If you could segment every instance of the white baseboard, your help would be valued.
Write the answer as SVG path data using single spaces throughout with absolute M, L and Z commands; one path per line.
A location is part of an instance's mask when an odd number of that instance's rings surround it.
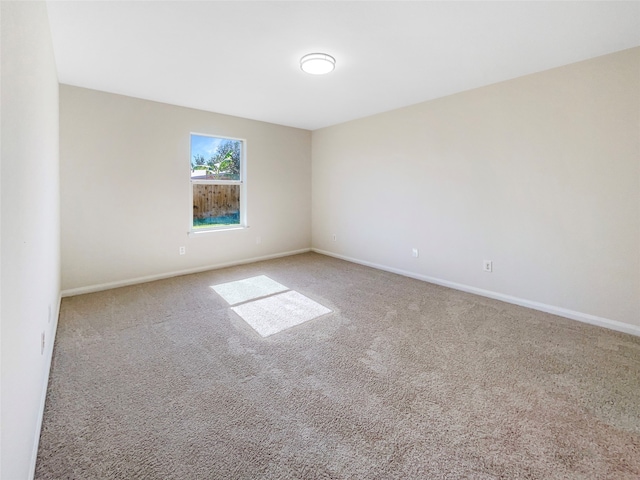
M 29 479 L 33 479 L 35 475 L 39 442 L 42 426 L 45 406 L 53 354 L 61 303 L 61 296 L 59 295 L 57 300 L 57 304 L 54 310 L 54 321 L 52 327 L 49 332 L 49 341 L 45 353 L 47 362 L 45 380 L 42 386 L 34 443 L 32 450 L 29 473 Z
M 552 314 L 590 324 L 633 335 L 640 336 L 640 326 L 633 325 L 609 319 L 529 300 L 453 282 L 415 273 L 346 256 L 312 247 L 311 251 L 321 254 L 385 271 L 443 286 L 514 304 Z
M 309 252 L 310 248 L 296 250 L 263 256 L 199 267 L 153 275 L 117 281 L 63 290 L 60 296 L 66 297 L 95 292 L 126 286 L 149 282 L 173 277 L 234 266 L 262 261 Z

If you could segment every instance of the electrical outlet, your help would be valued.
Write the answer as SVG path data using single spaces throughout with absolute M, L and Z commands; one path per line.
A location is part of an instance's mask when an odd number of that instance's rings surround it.
M 186 253 L 186 247 L 182 246 L 180 247 L 179 248 L 179 254 L 181 255 L 185 255 Z
M 41 334 L 41 355 L 45 354 L 44 353 L 45 347 L 45 331 L 42 331 Z
M 258 236 L 256 238 L 256 244 L 261 244 L 261 238 L 262 237 Z
M 490 260 L 484 260 L 483 263 L 483 271 L 491 273 L 492 271 L 492 261 Z
M 417 248 L 413 248 L 412 251 L 412 257 L 414 258 L 418 258 L 419 256 L 419 250 Z
M 332 236 L 332 241 L 336 242 L 337 240 L 337 235 L 334 233 Z

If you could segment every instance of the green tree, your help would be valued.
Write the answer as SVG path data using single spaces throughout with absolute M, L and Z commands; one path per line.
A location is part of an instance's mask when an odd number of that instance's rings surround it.
M 216 176 L 237 179 L 239 178 L 240 170 L 241 150 L 240 146 L 241 142 L 232 140 L 225 140 L 220 143 L 212 156 L 206 163 Z

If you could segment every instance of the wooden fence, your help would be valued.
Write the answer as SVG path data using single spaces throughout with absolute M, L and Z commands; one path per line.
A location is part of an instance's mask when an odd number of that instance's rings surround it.
M 194 219 L 201 219 L 238 214 L 240 206 L 240 185 L 217 185 L 195 184 L 193 187 L 193 209 Z

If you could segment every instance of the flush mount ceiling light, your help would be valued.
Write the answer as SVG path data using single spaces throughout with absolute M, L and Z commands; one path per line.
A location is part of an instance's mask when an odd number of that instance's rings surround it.
M 321 53 L 311 53 L 302 57 L 300 61 L 300 68 L 307 73 L 316 75 L 327 74 L 334 70 L 336 61 L 335 58 L 327 54 Z

